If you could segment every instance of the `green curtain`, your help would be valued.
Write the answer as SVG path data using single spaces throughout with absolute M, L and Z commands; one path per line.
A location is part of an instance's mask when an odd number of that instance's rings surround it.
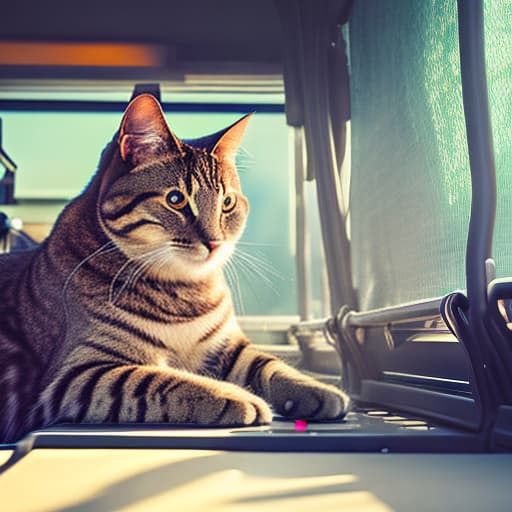
M 359 309 L 365 310 L 434 297 L 465 287 L 465 254 L 471 190 L 460 82 L 456 2 L 443 0 L 367 0 L 355 3 L 350 22 L 350 46 L 352 129 L 351 146 L 352 158 L 350 211 L 353 276 L 358 291 Z

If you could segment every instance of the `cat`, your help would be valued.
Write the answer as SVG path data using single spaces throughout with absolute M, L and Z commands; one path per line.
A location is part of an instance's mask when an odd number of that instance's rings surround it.
M 241 189 L 234 161 L 250 115 L 216 134 L 191 141 L 179 140 L 168 127 L 157 99 L 144 93 L 129 102 L 118 132 L 103 151 L 97 171 L 84 191 L 64 208 L 47 239 L 34 250 L 0 256 L 0 442 L 13 442 L 30 431 L 58 423 L 112 423 L 147 422 L 210 425 L 253 425 L 270 423 L 273 411 L 290 418 L 321 419 L 342 418 L 350 402 L 344 391 L 319 382 L 254 347 L 239 328 L 223 269 L 245 227 L 249 204 Z

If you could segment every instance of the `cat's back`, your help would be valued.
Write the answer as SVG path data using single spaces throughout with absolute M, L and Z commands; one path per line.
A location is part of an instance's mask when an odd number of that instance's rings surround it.
M 26 276 L 33 260 L 37 253 L 37 249 L 0 255 L 0 396 L 4 397 L 0 404 L 0 440 L 9 441 L 16 438 L 23 430 L 25 415 L 28 406 L 33 400 L 37 381 L 40 377 L 44 362 L 40 355 L 36 344 L 32 344 L 27 335 L 27 325 L 31 324 L 31 310 L 28 306 L 26 280 Z
M 34 258 L 37 251 L 37 248 L 24 251 L 0 254 L 0 307 L 6 303 L 9 294 L 12 294 L 16 287 L 21 285 L 21 277 L 29 266 Z
M 4 253 L 0 254 L 0 279 L 7 278 L 9 277 L 5 274 L 9 272 L 14 272 L 19 271 L 25 267 L 33 258 L 38 248 L 35 248 L 16 252 Z
M 0 255 L 0 351 L 7 346 L 27 352 L 42 358 L 48 350 L 48 342 L 58 334 L 60 326 L 60 313 L 56 308 L 50 268 L 46 262 L 45 245 L 44 243 L 33 249 Z M 0 368 L 5 362 L 5 357 L 0 356 Z

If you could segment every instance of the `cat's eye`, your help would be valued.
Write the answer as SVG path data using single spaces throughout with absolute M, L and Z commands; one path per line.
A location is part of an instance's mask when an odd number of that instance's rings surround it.
M 172 208 L 177 210 L 181 209 L 185 207 L 188 201 L 186 196 L 179 190 L 175 189 L 170 191 L 167 196 L 167 202 Z
M 234 209 L 236 205 L 236 195 L 232 193 L 228 193 L 224 198 L 222 204 L 222 209 L 224 213 L 228 213 Z

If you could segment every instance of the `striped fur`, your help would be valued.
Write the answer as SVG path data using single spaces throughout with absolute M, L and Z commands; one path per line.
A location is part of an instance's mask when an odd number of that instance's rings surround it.
M 87 189 L 64 209 L 47 240 L 32 252 L 0 256 L 0 442 L 14 441 L 30 430 L 61 422 L 85 423 L 150 422 L 190 423 L 208 425 L 243 425 L 268 423 L 272 417 L 269 404 L 282 415 L 318 419 L 340 417 L 346 410 L 347 398 L 341 391 L 312 380 L 273 357 L 254 349 L 238 326 L 222 268 L 243 230 L 248 211 L 248 201 L 242 194 L 233 159 L 247 122 L 246 117 L 224 131 L 196 141 L 181 142 L 168 129 L 159 106 L 152 97 L 143 95 L 132 101 L 125 114 L 118 136 L 105 149 L 97 172 Z

